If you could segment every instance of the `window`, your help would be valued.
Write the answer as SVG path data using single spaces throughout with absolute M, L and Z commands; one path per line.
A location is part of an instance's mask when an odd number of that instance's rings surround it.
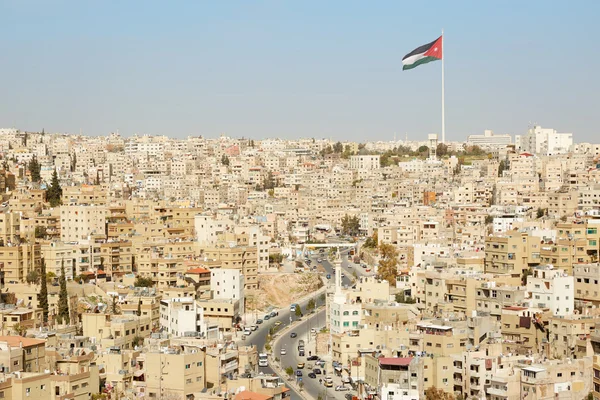
M 344 328 L 345 327 L 349 327 L 349 323 L 350 322 L 346 321 L 344 322 L 343 323 Z
M 197 362 L 197 366 L 199 367 L 202 366 L 202 362 Z
M 185 369 L 190 369 L 191 368 L 191 364 L 186 364 L 185 367 Z

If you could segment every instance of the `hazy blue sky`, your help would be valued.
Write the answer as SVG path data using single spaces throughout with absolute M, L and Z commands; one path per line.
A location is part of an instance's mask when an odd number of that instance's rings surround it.
M 427 133 L 440 132 L 440 61 L 402 72 L 401 59 L 407 52 L 436 38 L 445 29 L 447 139 L 464 140 L 466 135 L 492 129 L 498 133 L 523 133 L 530 122 L 575 134 L 575 141 L 600 141 L 597 129 L 600 124 L 600 86 L 597 71 L 600 65 L 596 27 L 600 10 L 600 1 L 446 1 L 442 2 L 390 1 L 162 1 L 52 1 L 0 0 L 0 127 L 66 132 L 98 135 L 119 129 L 122 134 L 147 133 L 184 137 L 190 134 L 213 137 L 223 132 L 235 137 L 326 137 L 361 141 L 377 139 L 390 140 L 397 131 L 398 138 L 425 139 Z

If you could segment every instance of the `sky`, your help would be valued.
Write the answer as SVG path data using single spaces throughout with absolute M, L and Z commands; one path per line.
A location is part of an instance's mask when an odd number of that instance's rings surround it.
M 436 39 L 444 28 L 446 138 L 459 141 L 490 128 L 496 133 L 522 134 L 533 124 L 573 133 L 575 142 L 598 141 L 597 128 L 600 124 L 600 85 L 597 72 L 600 56 L 594 32 L 600 10 L 600 1 L 528 1 L 524 2 L 458 1 L 232 1 L 55 1 L 0 0 L 0 127 L 39 131 L 105 135 L 118 130 L 122 135 L 145 134 L 184 138 L 191 135 L 261 138 L 289 138 L 310 137 L 358 141 L 402 139 L 425 140 L 428 133 L 441 133 L 441 61 L 402 72 L 402 57 L 415 48 Z

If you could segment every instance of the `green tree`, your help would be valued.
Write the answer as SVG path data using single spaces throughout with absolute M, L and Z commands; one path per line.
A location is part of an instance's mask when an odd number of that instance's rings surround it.
M 436 155 L 439 157 L 443 157 L 447 155 L 448 155 L 448 147 L 447 145 L 443 143 L 439 143 L 437 146 L 436 151 Z
M 15 331 L 18 336 L 25 336 L 26 332 L 27 332 L 27 328 L 23 325 L 19 323 L 18 323 L 13 326 L 13 330 Z
M 138 301 L 137 316 L 141 316 L 142 312 L 141 313 L 141 308 L 142 302 L 140 298 Z
M 422 155 L 424 154 L 422 153 L 427 153 L 429 150 L 428 146 L 424 145 L 423 145 L 419 147 L 417 151 L 419 153 Z
M 398 253 L 395 247 L 390 244 L 382 243 L 379 247 L 381 258 L 379 262 L 378 273 L 381 278 L 387 280 L 391 286 L 396 286 L 397 269 L 398 261 L 397 257 Z
M 61 274 L 59 278 L 59 282 L 60 288 L 59 292 L 58 309 L 58 313 L 56 319 L 59 324 L 63 324 L 63 322 L 68 325 L 70 323 L 70 319 L 68 299 L 68 295 L 66 282 L 66 278 L 64 266 L 64 259 L 61 263 Z
M 345 235 L 349 235 L 354 236 L 358 235 L 360 226 L 360 222 L 358 216 L 350 216 L 346 214 L 342 219 L 341 223 L 342 225 L 342 233 Z
M 291 377 L 294 373 L 294 370 L 292 366 L 289 366 L 285 368 L 285 373 L 289 376 L 287 377 Z
M 227 166 L 231 165 L 230 164 L 230 161 L 228 156 L 224 154 L 223 154 L 221 158 L 221 164 Z
M 74 172 L 76 169 L 77 163 L 77 159 L 76 154 L 74 151 L 71 158 L 71 163 L 70 168 L 71 172 Z
M 540 219 L 541 218 L 546 214 L 546 210 L 542 208 L 538 208 L 536 214 L 536 219 Z
M 451 394 L 446 392 L 441 389 L 436 388 L 432 386 L 426 390 L 425 393 L 425 399 L 428 400 L 455 400 L 455 397 Z
M 41 275 L 44 279 L 41 279 L 41 284 L 40 293 L 38 299 L 38 305 L 43 311 L 43 323 L 45 326 L 48 322 L 49 310 L 48 295 L 46 274 L 46 270 L 45 259 L 42 258 L 41 263 Z
M 54 169 L 52 176 L 51 184 L 50 185 L 46 192 L 46 198 L 49 203 L 51 207 L 55 207 L 61 205 L 62 189 L 58 177 L 56 169 Z
M 151 278 L 147 277 L 138 276 L 135 281 L 134 284 L 135 287 L 152 287 L 154 284 Z
M 41 180 L 41 166 L 39 162 L 38 161 L 36 156 L 33 156 L 33 157 L 29 163 L 28 166 L 32 182 L 40 182 Z
M 501 160 L 498 167 L 498 175 L 500 178 L 503 174 L 503 171 L 507 170 L 507 166 L 505 161 L 503 160 Z
M 306 309 L 308 311 L 314 310 L 316 307 L 316 305 L 314 299 L 310 299 L 307 304 Z
M 343 152 L 343 147 L 342 143 L 338 141 L 338 142 L 335 143 L 333 147 L 333 152 L 338 154 Z
M 135 335 L 132 341 L 132 346 L 135 347 L 139 346 L 143 344 L 144 340 L 142 337 Z
M 416 300 L 411 297 L 406 297 L 403 291 L 395 294 L 395 299 L 396 303 L 409 304 L 415 304 L 416 302 Z
M 40 279 L 40 275 L 38 271 L 37 270 L 33 270 L 29 272 L 28 272 L 26 276 L 26 282 L 30 284 L 35 284 L 39 283 Z
M 115 315 L 119 314 L 118 313 L 117 302 L 117 296 L 115 295 L 112 296 L 111 305 L 111 312 Z
M 295 316 L 297 317 L 301 317 L 302 315 L 302 311 L 300 306 L 298 304 L 295 309 Z
M 368 248 L 376 248 L 378 245 L 378 232 L 376 231 L 374 231 L 372 236 L 366 239 L 365 243 L 364 243 L 363 247 Z
M 36 226 L 34 231 L 34 235 L 36 239 L 44 239 L 46 236 L 47 231 L 46 227 L 38 225 L 39 226 Z
M 491 215 L 486 215 L 485 220 L 485 224 L 491 224 L 493 221 L 494 217 Z

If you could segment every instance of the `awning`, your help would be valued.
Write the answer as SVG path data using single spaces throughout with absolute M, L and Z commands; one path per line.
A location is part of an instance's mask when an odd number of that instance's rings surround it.
M 143 375 L 145 371 L 143 370 L 138 370 L 134 371 L 134 377 L 139 377 Z

